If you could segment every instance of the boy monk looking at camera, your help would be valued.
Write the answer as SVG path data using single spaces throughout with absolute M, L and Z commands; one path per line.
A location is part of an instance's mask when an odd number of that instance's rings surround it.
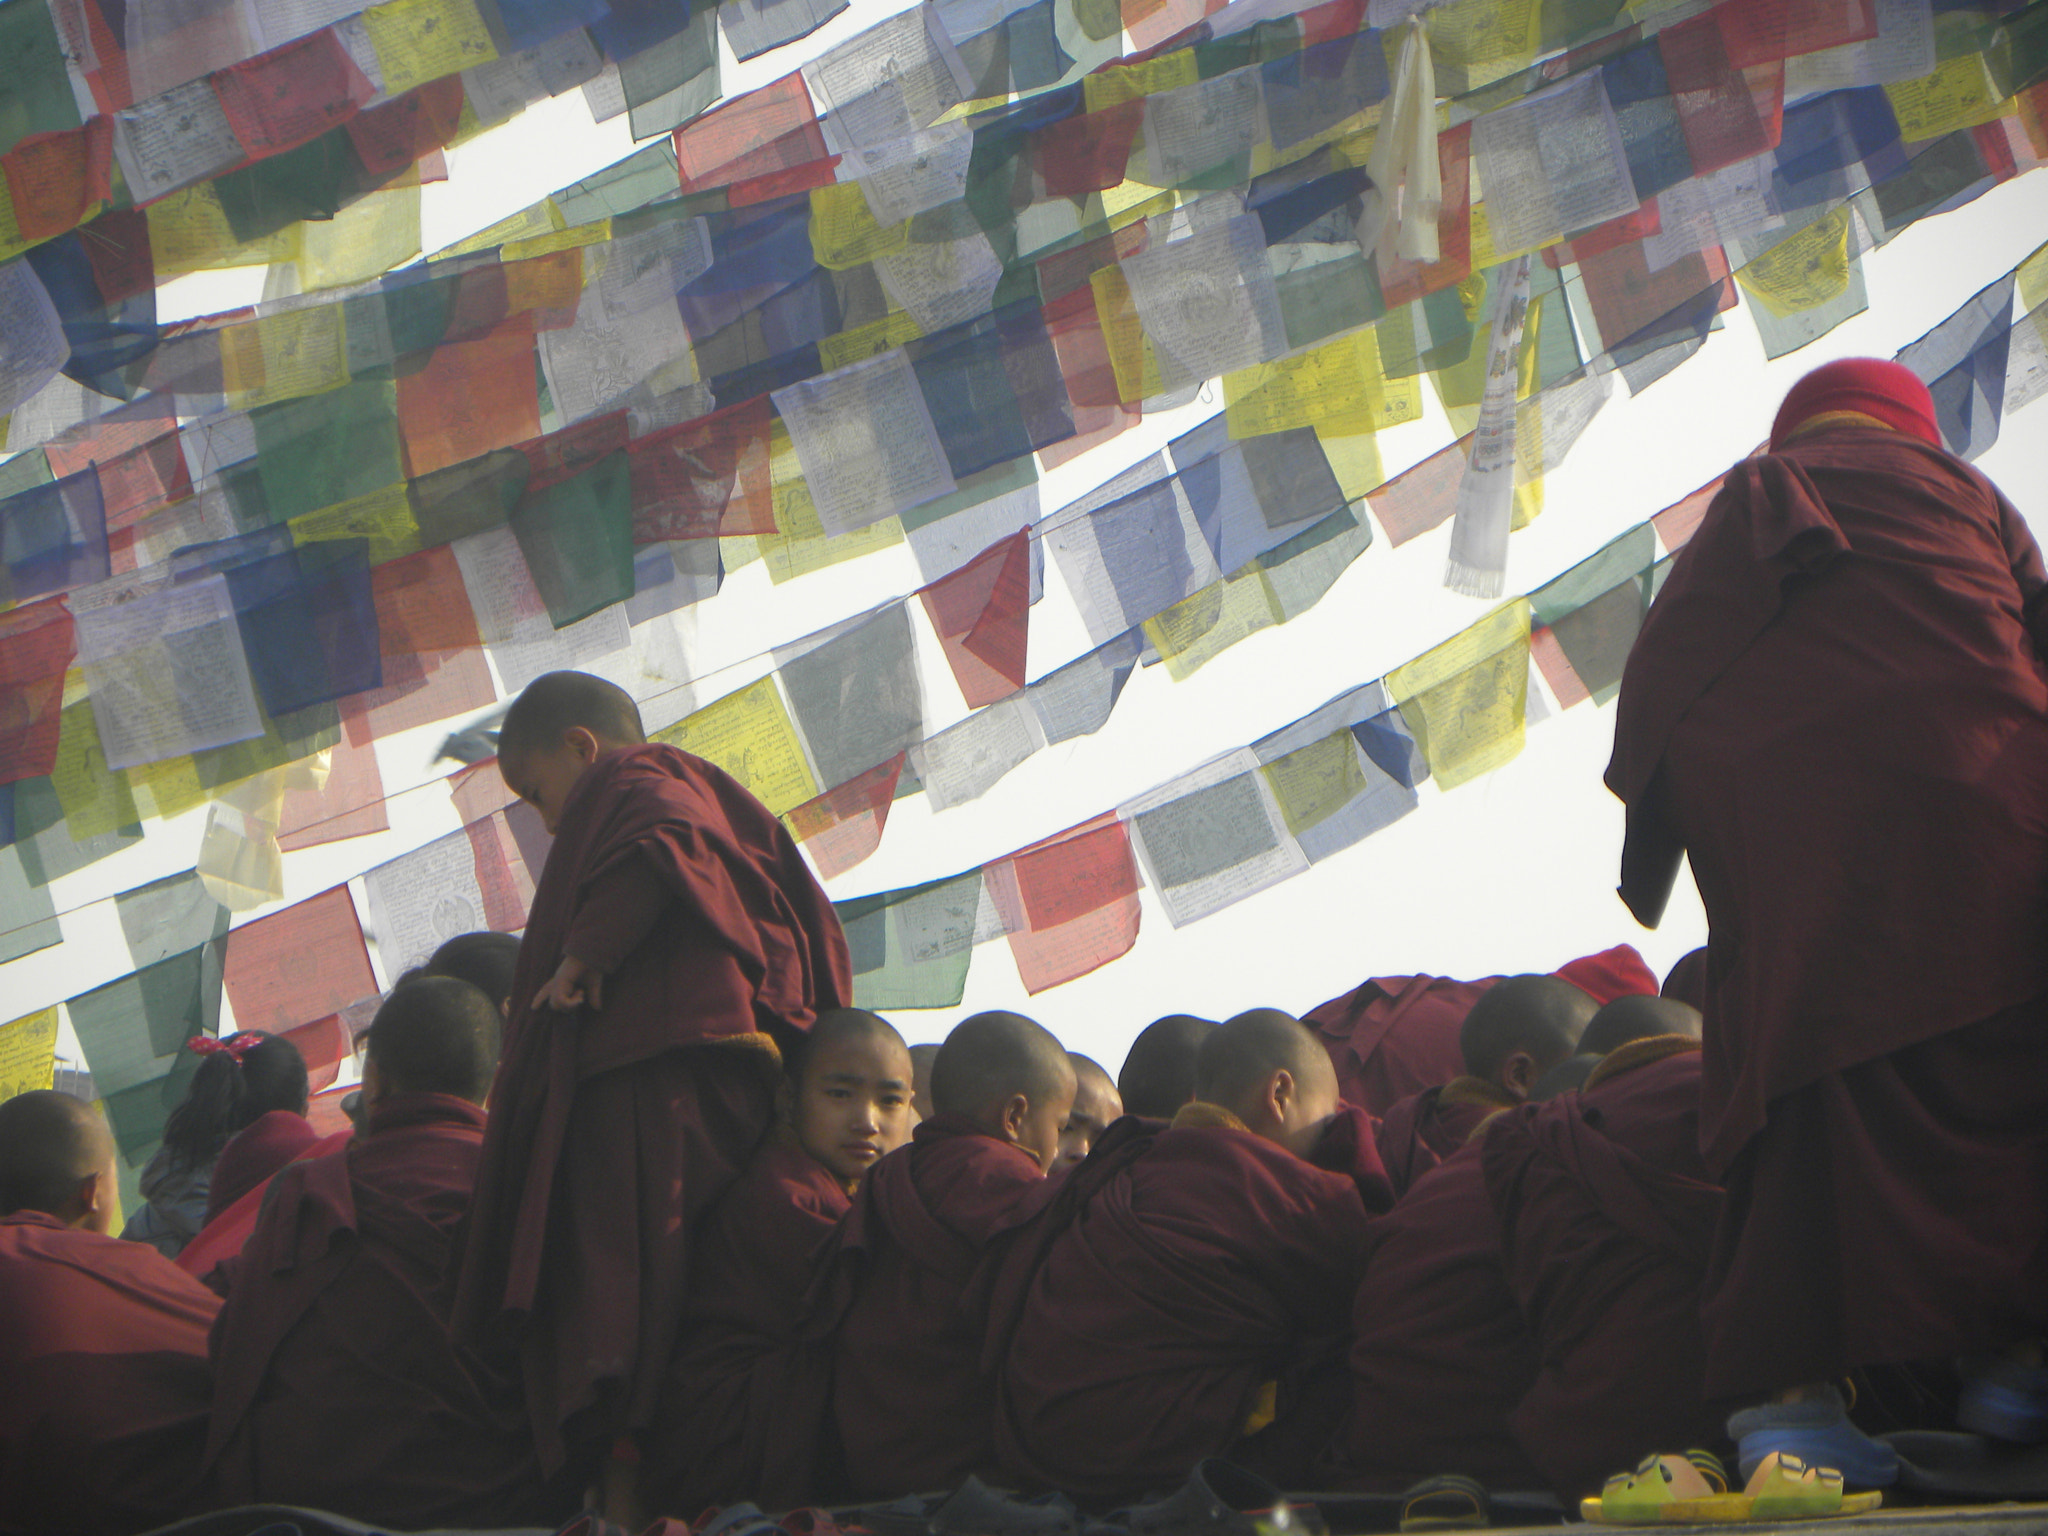
M 647 744 L 636 705 L 622 689 L 588 674 L 557 671 L 534 680 L 508 711 L 499 734 L 499 765 L 508 788 L 536 807 L 555 839 L 540 877 L 518 959 L 505 1039 L 457 1281 L 454 1326 L 460 1339 L 516 1355 L 536 1451 L 546 1476 L 588 1480 L 609 1446 L 608 1499 L 618 1508 L 677 1337 L 698 1221 L 744 1168 L 771 1124 L 778 1078 L 773 1037 L 796 1042 L 820 1012 L 849 1001 L 851 965 L 838 920 L 786 831 L 765 807 L 721 769 L 671 747 Z

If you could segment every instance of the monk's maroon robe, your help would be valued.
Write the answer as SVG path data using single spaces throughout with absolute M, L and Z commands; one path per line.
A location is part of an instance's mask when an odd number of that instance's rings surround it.
M 886 1156 L 870 1170 L 827 1252 L 822 1301 L 812 1324 L 833 1336 L 832 1424 L 851 1491 L 870 1497 L 954 1488 L 967 1474 L 990 1472 L 993 1383 L 982 1362 L 992 1270 L 1020 1228 L 1041 1210 L 1055 1189 L 1029 1153 L 985 1133 L 964 1118 L 942 1114 L 917 1126 L 911 1145 Z
M 454 1231 L 470 1196 L 483 1137 L 484 1111 L 456 1097 L 415 1093 L 381 1103 L 361 1135 L 340 1151 L 282 1169 L 242 1255 L 228 1266 L 228 1296 L 212 1334 L 215 1391 L 208 1459 L 220 1503 L 289 1503 L 402 1526 L 505 1526 L 532 1523 L 548 1514 L 515 1388 L 489 1377 L 456 1347 L 447 1332 L 445 1283 Z
M 115 1536 L 156 1527 L 190 1512 L 198 1496 L 211 1386 L 205 1345 L 219 1299 L 149 1246 L 68 1228 L 45 1214 L 23 1211 L 0 1219 L 0 1494 L 0 1531 L 36 1536 L 57 1532 Z
M 254 1227 L 267 1189 L 267 1181 L 249 1189 L 211 1217 L 173 1262 L 220 1294 L 226 1294 L 225 1265 L 240 1253 Z M 302 1161 L 336 1151 L 347 1145 L 354 1133 L 352 1127 L 308 1143 L 292 1161 Z
M 1507 1113 L 1489 1127 L 1480 1156 L 1499 1221 L 1505 1275 L 1537 1348 L 1539 1372 L 1508 1423 L 1533 1465 L 1562 1496 L 1578 1497 L 1658 1449 L 1713 1443 L 1726 1413 L 1710 1408 L 1705 1393 L 1699 1294 L 1723 1198 L 1697 1150 L 1700 1052 L 1668 1038 L 1631 1043 L 1610 1056 L 1583 1090 Z
M 214 1163 L 208 1191 L 207 1225 L 248 1194 L 261 1188 L 277 1170 L 305 1155 L 320 1137 L 305 1116 L 286 1110 L 273 1110 L 261 1116 L 229 1140 Z
M 827 1405 L 823 1374 L 812 1368 L 799 1345 L 805 1302 L 819 1251 L 851 1204 L 847 1192 L 832 1174 L 785 1133 L 770 1140 L 709 1213 L 698 1234 L 699 1249 L 675 1361 L 644 1451 L 643 1502 L 650 1509 L 699 1511 L 744 1500 L 772 1510 L 802 1505 L 813 1495 L 815 1450 Z
M 1202 1458 L 1233 1453 L 1265 1388 L 1277 1382 L 1273 1406 L 1285 1420 L 1317 1366 L 1336 1360 L 1360 1272 L 1370 1208 L 1383 1211 L 1392 1201 L 1364 1115 L 1352 1108 L 1328 1139 L 1342 1144 L 1328 1169 L 1253 1134 L 1215 1106 L 1197 1103 L 1115 1166 L 1081 1167 L 1071 1178 L 1090 1180 L 1084 1197 L 1052 1212 L 1062 1229 L 1040 1247 L 1001 1361 L 996 1443 L 1008 1474 L 1098 1505 L 1178 1485 Z
M 1401 1099 L 1447 1081 L 1465 1071 L 1458 1038 L 1464 1018 L 1478 998 L 1501 978 L 1466 981 L 1422 975 L 1369 979 L 1352 992 L 1325 1003 L 1303 1016 L 1303 1022 L 1318 1034 L 1336 1067 L 1342 1098 L 1376 1116 L 1383 1116 Z
M 706 1042 L 765 1042 L 775 1030 L 806 1030 L 818 1012 L 850 1002 L 851 965 L 838 919 L 782 824 L 729 774 L 668 746 L 648 745 L 603 754 L 567 796 L 523 937 L 474 1204 L 462 1244 L 454 1319 L 458 1338 L 495 1348 L 516 1342 L 537 1452 L 548 1472 L 650 1422 L 687 1290 L 690 1231 L 744 1167 L 769 1127 L 776 1079 L 770 1053 Z M 604 972 L 602 1010 L 563 1014 L 530 1006 L 566 954 Z
M 2048 1078 L 2034 1064 L 2048 1008 L 2048 575 L 2025 522 L 1977 470 L 1915 438 L 1874 428 L 1831 427 L 1733 469 L 1650 612 L 1624 674 L 1607 783 L 1629 805 L 1622 894 L 1647 922 L 1657 918 L 1682 854 L 1688 857 L 1709 918 L 1701 1137 L 1710 1168 L 1725 1173 L 1728 1205 L 1708 1284 L 1710 1389 L 1751 1395 L 1885 1361 L 1962 1354 L 2048 1329 Z
M 1408 1097 L 1391 1106 L 1377 1129 L 1377 1148 L 1396 1197 L 1404 1194 L 1417 1178 L 1462 1148 L 1487 1118 L 1518 1103 L 1509 1093 L 1484 1079 L 1463 1076 Z
M 1461 1472 L 1495 1488 L 1533 1488 L 1543 1483 L 1508 1429 L 1508 1417 L 1536 1378 L 1537 1356 L 1502 1267 L 1499 1228 L 1480 1159 L 1483 1142 L 1469 1145 L 1420 1177 L 1390 1213 L 1373 1221 L 1352 1312 L 1352 1406 L 1331 1450 L 1327 1480 L 1345 1486 L 1398 1490 L 1426 1475 Z

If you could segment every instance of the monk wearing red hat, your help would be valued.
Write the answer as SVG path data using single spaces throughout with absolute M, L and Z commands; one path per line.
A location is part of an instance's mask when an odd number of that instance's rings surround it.
M 2036 1344 L 2048 1324 L 2048 1076 L 2041 1059 L 2048 1000 L 2048 574 L 2021 515 L 1981 473 L 1943 450 L 1929 391 L 1903 366 L 1856 358 L 1823 366 L 1794 388 L 1778 414 L 1767 452 L 1732 469 L 1646 620 L 1623 677 L 1608 784 L 1629 807 L 1620 893 L 1640 918 L 1654 925 L 1685 855 L 1709 915 L 1700 1143 L 1728 1193 L 1703 1292 L 1709 1394 L 1766 1403 L 1731 1420 L 1745 1468 L 1772 1449 L 1793 1451 L 1870 1485 L 1895 1476 L 1896 1458 L 1852 1429 L 1831 1380 L 1858 1366 L 1977 1354 L 1993 1357 L 1965 1391 L 1965 1423 L 2014 1438 L 2048 1436 L 2048 1382 Z

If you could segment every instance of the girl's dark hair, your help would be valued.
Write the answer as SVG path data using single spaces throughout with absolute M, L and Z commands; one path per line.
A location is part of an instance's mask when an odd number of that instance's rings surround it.
M 184 1100 L 168 1115 L 163 1140 L 174 1161 L 190 1167 L 211 1162 L 222 1142 L 266 1113 L 281 1109 L 304 1115 L 309 1103 L 308 1071 L 298 1046 L 281 1036 L 261 1035 L 237 1058 L 225 1050 L 206 1055 L 192 1077 Z

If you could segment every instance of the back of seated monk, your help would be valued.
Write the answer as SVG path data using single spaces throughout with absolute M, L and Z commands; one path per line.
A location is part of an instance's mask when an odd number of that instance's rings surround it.
M 1539 1373 L 1507 1421 L 1517 1441 L 1550 1485 L 1567 1498 L 1595 1492 L 1604 1478 L 1657 1450 L 1717 1441 L 1722 1416 L 1706 1404 L 1700 1299 L 1707 1258 L 1724 1200 L 1697 1147 L 1702 1065 L 1693 1010 L 1676 1002 L 1645 999 L 1652 1009 L 1667 1011 L 1672 1032 L 1618 1044 L 1579 1092 L 1507 1115 L 1489 1127 L 1480 1156 L 1501 1233 L 1503 1270 L 1541 1358 Z
M 474 1186 L 501 1023 L 497 1007 L 466 981 L 427 976 L 404 982 L 389 995 L 370 1028 L 364 1074 L 365 1128 L 346 1148 L 281 1170 L 242 1254 L 227 1267 L 228 1296 L 211 1340 L 216 1381 L 207 1457 L 221 1503 L 292 1503 L 405 1527 L 528 1524 L 565 1514 L 574 1494 L 543 1489 L 515 1389 L 487 1375 L 449 1336 L 446 1285 L 455 1232 Z
M 1419 1175 L 1463 1146 L 1488 1117 L 1525 1101 L 1538 1080 L 1567 1059 L 1599 1006 L 1577 985 L 1550 975 L 1523 975 L 1503 979 L 1475 1002 L 1459 1028 L 1459 1044 L 1464 1073 L 1445 1084 L 1402 1100 L 1388 1111 L 1379 1129 L 1379 1150 L 1398 1194 L 1405 1191 Z
M 117 1200 L 113 1140 L 99 1111 L 67 1095 L 38 1090 L 0 1104 L 0 1383 L 0 1532 L 121 1536 L 177 1518 L 197 1506 L 210 1388 L 205 1339 L 219 1300 L 151 1247 L 106 1235 Z
M 816 1259 L 870 1166 L 909 1141 L 912 1119 L 912 1061 L 901 1037 L 885 1019 L 862 1009 L 833 1009 L 822 1013 L 788 1063 L 778 1128 L 703 1222 L 679 1346 L 645 1449 L 642 1494 L 646 1509 L 695 1511 L 745 1500 L 771 1510 L 801 1505 L 813 1496 L 817 1444 L 829 1402 L 829 1354 L 803 1347 L 800 1332 Z
M 843 1481 L 857 1496 L 880 1497 L 953 1487 L 969 1474 L 990 1472 L 993 1383 L 981 1364 L 988 1309 L 982 1273 L 1044 1204 L 1053 1187 L 1045 1181 L 1076 1091 L 1073 1068 L 1056 1038 L 1028 1018 L 1001 1012 L 975 1015 L 952 1030 L 931 1069 L 934 1116 L 917 1127 L 910 1145 L 875 1164 L 823 1258 L 818 1305 L 807 1325 L 810 1338 L 833 1340 L 832 1449 L 820 1453 L 843 1468 Z
M 1163 1132 L 1152 1122 L 1124 1120 L 1074 1175 L 1042 1225 L 1014 1249 L 997 1289 L 996 1326 L 1015 1323 L 988 1345 L 1000 1366 L 996 1439 L 1010 1476 L 1104 1506 L 1153 1488 L 1177 1486 L 1203 1457 L 1230 1453 L 1276 1472 L 1286 1461 L 1312 1395 L 1301 1390 L 1344 1329 L 1366 1239 L 1368 1204 L 1382 1209 L 1391 1199 L 1361 1114 L 1340 1104 L 1328 1055 L 1299 1023 L 1277 1010 L 1255 1010 L 1214 1029 L 1200 1048 L 1198 1095 Z
M 1169 1014 L 1147 1025 L 1133 1041 L 1118 1075 L 1116 1089 L 1126 1113 L 1151 1119 L 1169 1120 L 1195 1096 L 1197 1060 L 1201 1044 L 1220 1025 L 1215 1021 L 1188 1014 Z

